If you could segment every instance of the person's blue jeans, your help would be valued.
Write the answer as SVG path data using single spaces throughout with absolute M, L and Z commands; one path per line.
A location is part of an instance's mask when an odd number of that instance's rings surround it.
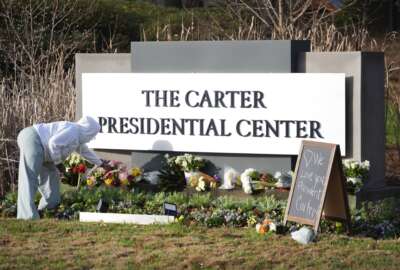
M 22 130 L 19 134 L 17 140 L 20 151 L 20 157 L 18 181 L 18 191 L 17 214 L 17 219 L 38 219 L 39 217 L 38 211 L 34 202 L 36 192 L 39 190 L 42 196 L 39 205 L 39 210 L 46 208 L 54 208 L 60 203 L 59 178 L 59 172 L 53 163 L 44 163 L 44 150 L 39 136 L 33 127 L 29 127 Z

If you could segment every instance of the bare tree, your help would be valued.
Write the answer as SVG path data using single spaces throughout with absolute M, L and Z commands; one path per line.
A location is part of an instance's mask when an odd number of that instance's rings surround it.
M 93 9 L 94 1 L 66 0 L 0 0 L 0 62 L 0 109 L 0 196 L 7 191 L 16 189 L 18 150 L 16 139 L 19 130 L 36 122 L 54 121 L 64 119 L 73 119 L 75 110 L 75 98 L 74 75 L 72 57 L 75 52 L 87 46 L 91 34 L 91 30 L 94 26 L 84 21 Z M 82 22 L 85 28 L 81 27 Z
M 76 50 L 83 47 L 87 44 L 91 34 L 91 27 L 82 28 L 81 25 L 92 11 L 95 1 L 67 0 L 0 0 L 0 25 L 2 26 L 0 32 L 0 53 L 4 59 L 8 61 L 9 67 L 16 74 L 20 74 L 23 76 L 28 76 L 48 70 L 58 57 L 62 54 L 64 59 L 69 59 Z

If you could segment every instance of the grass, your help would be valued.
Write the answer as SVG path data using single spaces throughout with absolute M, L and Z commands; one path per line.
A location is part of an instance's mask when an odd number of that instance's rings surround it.
M 13 219 L 0 219 L 0 269 L 106 269 L 110 268 L 119 269 L 271 269 L 369 269 L 373 268 L 386 269 L 397 269 L 400 262 L 400 240 L 375 240 L 368 238 L 355 238 L 342 235 L 326 234 L 320 235 L 316 243 L 305 246 L 295 243 L 289 236 L 273 235 L 263 236 L 256 234 L 254 229 L 244 228 L 224 228 L 209 229 L 199 226 L 188 227 L 178 224 L 163 226 L 156 225 L 150 226 L 84 223 L 46 219 L 38 221 L 21 221 Z

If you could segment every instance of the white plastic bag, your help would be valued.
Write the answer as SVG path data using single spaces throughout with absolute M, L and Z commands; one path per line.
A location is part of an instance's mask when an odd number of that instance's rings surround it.
M 293 239 L 299 243 L 304 245 L 308 244 L 314 240 L 315 236 L 314 231 L 307 227 L 302 227 L 302 228 L 298 230 L 291 233 L 291 235 L 292 239 Z

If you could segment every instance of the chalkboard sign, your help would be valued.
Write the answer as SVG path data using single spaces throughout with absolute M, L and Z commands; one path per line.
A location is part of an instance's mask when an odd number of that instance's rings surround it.
M 301 147 L 297 162 L 295 173 L 287 205 L 284 224 L 289 220 L 304 224 L 313 225 L 316 232 L 317 231 L 322 213 L 326 218 L 345 220 L 348 228 L 350 231 L 350 217 L 343 172 L 340 159 L 340 150 L 339 145 L 309 141 L 303 141 Z

